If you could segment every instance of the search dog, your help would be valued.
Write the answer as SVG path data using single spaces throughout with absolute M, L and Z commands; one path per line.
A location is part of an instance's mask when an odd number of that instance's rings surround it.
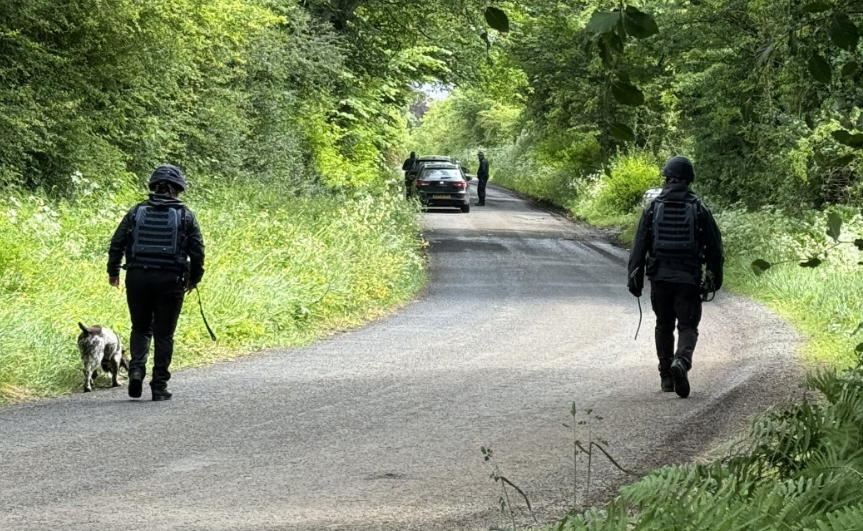
M 104 372 L 110 372 L 112 377 L 112 387 L 120 386 L 118 379 L 119 368 L 124 367 L 128 374 L 129 366 L 129 361 L 125 354 L 119 337 L 108 327 L 100 326 L 85 327 L 80 321 L 78 325 L 81 330 L 77 342 L 84 367 L 84 392 L 92 392 L 92 384 L 97 375 L 96 369 L 100 366 Z

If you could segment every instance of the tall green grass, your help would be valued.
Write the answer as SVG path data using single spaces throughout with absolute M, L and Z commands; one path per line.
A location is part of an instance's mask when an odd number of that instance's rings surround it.
M 863 266 L 858 265 L 863 255 L 851 242 L 863 236 L 863 220 L 857 210 L 848 208 L 836 208 L 832 210 L 846 220 L 840 240 L 846 242 L 834 248 L 835 243 L 827 234 L 827 213 L 811 211 L 791 214 L 770 209 L 754 212 L 727 210 L 716 213 L 726 244 L 728 283 L 730 289 L 765 302 L 792 322 L 810 339 L 802 353 L 805 362 L 827 363 L 842 367 L 850 366 L 855 360 L 855 346 L 863 341 L 857 326 L 863 319 L 863 299 L 860 288 L 863 284 Z M 776 264 L 761 275 L 756 275 L 750 265 L 757 258 Z M 798 265 L 811 257 L 820 257 L 822 264 L 814 269 Z
M 188 367 L 266 347 L 300 345 L 338 329 L 354 325 L 382 313 L 410 297 L 424 282 L 423 257 L 415 209 L 395 193 L 359 193 L 349 198 L 326 194 L 298 198 L 288 190 L 256 182 L 228 183 L 204 179 L 195 182 L 185 198 L 197 215 L 204 234 L 207 253 L 205 277 L 199 287 L 207 316 L 220 341 L 211 342 L 199 314 L 195 295 L 188 296 L 178 326 L 174 367 Z M 128 183 L 109 190 L 79 179 L 74 199 L 58 200 L 43 194 L 13 192 L 0 202 L 0 354 L 0 402 L 64 392 L 81 387 L 82 371 L 76 345 L 77 322 L 111 326 L 128 342 L 129 320 L 123 291 L 108 286 L 106 268 L 108 241 L 128 207 L 146 197 L 143 188 Z

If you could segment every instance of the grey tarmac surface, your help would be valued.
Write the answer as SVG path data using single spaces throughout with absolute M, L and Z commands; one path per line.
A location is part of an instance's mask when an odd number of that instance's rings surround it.
M 638 315 L 636 302 L 625 289 L 624 251 L 612 247 L 597 232 L 532 206 L 501 189 L 490 187 L 488 205 L 466 214 L 436 210 L 423 215 L 430 247 L 431 281 L 425 293 L 392 316 L 301 349 L 269 351 L 237 361 L 174 373 L 172 402 L 130 401 L 122 389 L 105 389 L 0 408 L 0 531 L 48 530 L 484 530 L 507 523 L 497 508 L 500 493 L 479 450 L 490 445 L 502 472 L 529 493 L 541 519 L 559 518 L 572 496 L 571 434 L 561 423 L 568 422 L 570 402 L 604 417 L 593 421 L 593 439 L 605 439 L 620 464 L 636 471 L 695 458 L 745 425 L 754 413 L 797 393 L 796 337 L 781 320 L 758 304 L 723 292 L 706 308 L 687 401 L 659 391 L 648 298 L 641 336 L 633 341 Z M 601 460 L 593 469 L 593 493 L 599 496 L 629 479 Z M 585 498 L 583 476 L 578 500 Z

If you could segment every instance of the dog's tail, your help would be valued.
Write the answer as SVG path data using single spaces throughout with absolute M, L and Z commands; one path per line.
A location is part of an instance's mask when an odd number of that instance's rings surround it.
M 88 333 L 89 335 L 90 331 L 80 322 L 78 322 L 78 325 L 81 330 L 85 333 Z

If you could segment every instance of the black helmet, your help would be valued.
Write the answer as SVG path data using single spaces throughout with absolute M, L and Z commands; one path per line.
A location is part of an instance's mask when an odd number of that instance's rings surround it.
M 182 170 L 174 165 L 164 164 L 156 168 L 150 177 L 148 185 L 150 190 L 154 190 L 158 182 L 166 181 L 179 187 L 184 192 L 187 186 L 184 174 Z
M 687 157 L 677 155 L 668 160 L 662 171 L 662 175 L 668 179 L 675 179 L 683 181 L 687 183 L 693 183 L 695 176 L 695 172 L 693 163 Z

